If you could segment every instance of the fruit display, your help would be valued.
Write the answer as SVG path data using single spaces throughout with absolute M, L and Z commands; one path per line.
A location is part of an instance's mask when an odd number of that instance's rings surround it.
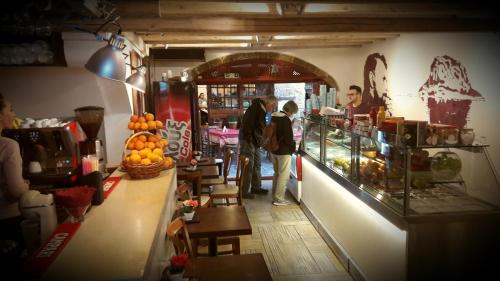
M 156 129 L 163 128 L 163 124 L 160 120 L 155 120 L 155 116 L 151 113 L 147 113 L 142 116 L 133 115 L 130 117 L 130 121 L 128 124 L 128 129 L 132 130 L 136 132 L 141 131 L 155 130 Z
M 370 160 L 365 160 L 360 162 L 360 176 L 366 180 L 368 181 L 376 184 L 382 181 L 383 181 L 384 177 L 385 169 L 385 165 L 376 161 Z
M 433 179 L 437 181 L 447 181 L 455 179 L 460 173 L 462 166 L 461 160 L 457 154 L 453 152 L 447 151 L 437 152 L 432 158 L 431 163 L 431 168 Z
M 347 174 L 351 174 L 351 161 L 350 159 L 342 158 L 335 158 L 333 161 L 333 166 L 335 166 L 342 170 L 343 172 Z

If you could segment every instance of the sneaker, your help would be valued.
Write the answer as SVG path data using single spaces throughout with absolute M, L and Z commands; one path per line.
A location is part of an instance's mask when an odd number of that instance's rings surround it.
M 275 200 L 277 201 L 273 201 L 273 205 L 278 206 L 283 206 L 290 205 L 291 203 L 290 201 L 284 200 Z
M 268 190 L 267 189 L 259 188 L 253 188 L 252 190 L 251 188 L 251 193 L 256 194 L 267 194 L 268 192 Z
M 255 195 L 251 193 L 244 193 L 242 196 L 243 198 L 248 199 L 254 199 L 255 197 Z

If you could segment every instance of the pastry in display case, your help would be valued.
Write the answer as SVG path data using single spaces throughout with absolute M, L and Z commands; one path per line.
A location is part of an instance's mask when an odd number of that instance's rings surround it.
M 303 133 L 304 138 L 303 142 L 304 146 L 304 149 L 310 156 L 319 161 L 320 159 L 320 149 L 321 127 L 321 123 L 317 121 L 314 121 L 310 119 L 304 119 L 304 135 Z
M 325 141 L 325 163 L 327 167 L 333 170 L 339 174 L 345 177 L 350 177 L 351 173 L 351 135 L 350 131 L 338 128 L 326 124 L 325 128 L 325 132 L 326 136 Z
M 336 127 L 334 122 L 325 122 L 321 120 L 304 119 L 306 131 L 304 135 L 305 153 L 318 161 L 337 174 L 347 179 L 351 183 L 402 216 L 415 215 L 443 214 L 456 212 L 483 211 L 498 210 L 500 205 L 499 185 L 491 164 L 485 152 L 488 146 L 480 143 L 458 142 L 459 137 L 457 129 L 450 126 L 429 126 L 439 133 L 439 142 L 427 142 L 425 122 L 416 121 L 400 122 L 400 130 L 394 130 L 395 134 L 385 131 L 367 135 L 367 130 L 358 129 L 356 133 L 348 129 Z

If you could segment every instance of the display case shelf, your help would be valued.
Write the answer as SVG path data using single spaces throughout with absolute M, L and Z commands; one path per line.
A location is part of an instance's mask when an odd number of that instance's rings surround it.
M 479 142 L 469 145 L 408 146 L 403 143 L 400 135 L 380 134 L 370 137 L 354 133 L 349 130 L 332 126 L 320 118 L 304 119 L 304 152 L 317 161 L 318 165 L 323 165 L 334 173 L 344 178 L 352 185 L 368 194 L 377 202 L 403 216 L 408 216 L 500 210 L 500 189 L 494 170 L 489 161 L 486 150 L 489 146 Z M 431 200 L 421 198 L 431 194 L 437 198 Z

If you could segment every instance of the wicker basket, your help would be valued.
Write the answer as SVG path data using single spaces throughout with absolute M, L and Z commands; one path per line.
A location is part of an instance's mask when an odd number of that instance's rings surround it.
M 159 175 L 164 168 L 164 160 L 159 161 L 155 163 L 149 165 L 137 164 L 130 164 L 125 160 L 127 153 L 126 153 L 129 142 L 134 138 L 140 135 L 155 135 L 151 133 L 146 131 L 142 131 L 134 134 L 128 138 L 125 144 L 122 157 L 122 165 L 132 179 L 144 179 L 153 178 Z

